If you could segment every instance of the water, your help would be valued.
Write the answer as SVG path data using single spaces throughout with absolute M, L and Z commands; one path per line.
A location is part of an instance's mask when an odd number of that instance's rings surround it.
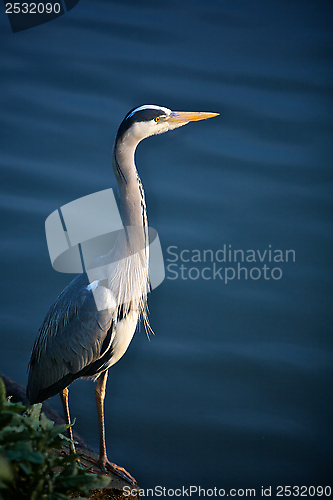
M 167 280 L 149 297 L 150 321 L 155 334 L 148 343 L 143 329 L 136 334 L 128 352 L 110 372 L 106 402 L 107 443 L 111 459 L 129 469 L 142 487 L 164 486 L 168 488 L 197 485 L 208 488 L 248 488 L 275 485 L 329 485 L 333 441 L 331 421 L 332 368 L 331 305 L 331 228 L 332 100 L 331 28 L 332 12 L 329 2 L 236 1 L 104 2 L 81 1 L 68 15 L 41 26 L 12 35 L 3 10 L 1 17 L 1 237 L 1 371 L 25 385 L 30 350 L 46 311 L 71 277 L 52 271 L 45 242 L 44 221 L 53 210 L 75 199 L 116 185 L 111 168 L 111 147 L 117 127 L 129 108 L 151 102 L 179 110 L 219 111 L 220 117 L 146 140 L 138 147 L 137 164 L 145 187 L 150 225 L 159 232 L 165 259 L 173 259 L 169 246 L 179 259 L 167 272 Z M 70 392 L 72 415 L 77 417 L 76 428 L 95 449 L 99 447 L 92 383 L 78 380 Z M 245 269 L 237 280 L 237 262 L 217 262 L 216 251 L 225 249 L 266 252 L 266 261 L 240 263 Z M 269 250 L 295 250 L 295 261 L 268 262 Z M 185 258 L 207 249 L 214 251 L 214 261 L 182 263 L 180 251 Z M 227 283 L 216 274 L 221 267 L 235 268 L 236 276 Z M 276 280 L 269 274 L 274 266 L 282 270 L 282 277 Z M 60 402 L 54 397 L 49 403 L 61 412 Z M 265 280 L 263 264 L 270 268 Z

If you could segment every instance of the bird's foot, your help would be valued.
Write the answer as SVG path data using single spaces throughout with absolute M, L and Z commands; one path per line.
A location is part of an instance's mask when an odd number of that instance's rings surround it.
M 85 463 L 78 457 L 75 461 L 80 467 L 81 468 L 88 471 L 89 473 L 89 469 L 93 468 L 91 467 L 93 466 L 90 466 Z
M 119 466 L 109 461 L 106 457 L 102 457 L 97 461 L 96 461 L 90 457 L 82 455 L 82 458 L 94 464 L 99 467 L 102 473 L 107 474 L 109 470 L 117 475 L 131 484 L 136 484 L 136 481 L 134 477 L 122 467 Z
M 111 462 L 107 459 L 102 457 L 99 461 L 99 466 L 102 471 L 106 473 L 107 473 L 107 469 L 113 472 L 119 476 L 132 484 L 136 484 L 136 481 L 130 473 L 126 471 L 127 470 Z

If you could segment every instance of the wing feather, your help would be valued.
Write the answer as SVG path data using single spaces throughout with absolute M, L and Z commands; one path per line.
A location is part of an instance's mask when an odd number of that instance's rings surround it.
M 81 274 L 71 282 L 59 296 L 49 311 L 41 327 L 33 349 L 29 366 L 29 377 L 27 389 L 27 394 L 31 403 L 46 399 L 61 390 L 60 385 L 66 386 L 77 377 L 75 375 L 91 364 L 98 360 L 103 353 L 103 344 L 111 328 L 111 338 L 112 336 L 113 323 L 112 319 L 115 311 L 115 302 L 111 294 L 110 290 L 98 284 L 94 291 L 101 296 L 107 307 L 102 311 L 97 310 L 93 294 L 86 275 Z

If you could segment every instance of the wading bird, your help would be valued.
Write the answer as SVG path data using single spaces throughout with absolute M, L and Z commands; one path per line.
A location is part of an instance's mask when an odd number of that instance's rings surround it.
M 98 264 L 104 272 L 91 282 L 86 273 L 79 274 L 63 291 L 50 309 L 41 327 L 33 348 L 29 365 L 29 375 L 27 389 L 27 395 L 31 404 L 43 401 L 59 393 L 63 404 L 66 423 L 70 424 L 67 387 L 77 378 L 87 377 L 97 381 L 95 393 L 98 414 L 100 438 L 100 455 L 98 464 L 102 471 L 112 470 L 130 481 L 135 481 L 124 469 L 108 461 L 106 450 L 104 420 L 104 401 L 108 369 L 120 359 L 128 348 L 140 318 L 147 319 L 147 293 L 149 289 L 147 232 L 148 226 L 144 190 L 136 168 L 134 158 L 137 145 L 145 138 L 172 130 L 193 121 L 198 121 L 217 116 L 217 113 L 195 112 L 174 112 L 167 108 L 154 105 L 144 105 L 130 111 L 123 120 L 116 136 L 113 153 L 113 168 L 118 183 L 122 220 L 124 228 L 108 255 L 99 258 Z M 69 427 L 69 437 L 73 439 L 71 427 Z M 97 307 L 96 300 L 102 306 Z M 75 452 L 74 443 L 71 450 Z

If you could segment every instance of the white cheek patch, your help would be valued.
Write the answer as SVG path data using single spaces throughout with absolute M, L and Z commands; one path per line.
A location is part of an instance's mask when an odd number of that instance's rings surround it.
M 154 131 L 153 134 L 159 134 L 164 133 L 170 130 L 172 130 L 172 128 L 170 128 L 170 124 L 167 123 L 169 122 L 162 122 L 157 126 L 156 126 Z
M 156 132 L 156 123 L 153 121 L 148 121 L 146 122 L 140 122 L 134 123 L 130 129 L 131 133 L 138 140 L 136 141 L 140 141 L 145 138 L 155 134 Z
M 183 121 L 185 122 L 173 122 L 169 123 L 169 127 L 168 130 L 173 130 L 177 128 L 181 127 L 189 123 L 188 121 Z

